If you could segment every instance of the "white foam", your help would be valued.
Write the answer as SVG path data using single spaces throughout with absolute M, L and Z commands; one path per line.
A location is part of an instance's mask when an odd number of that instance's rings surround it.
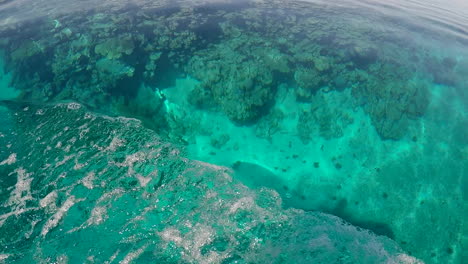
M 48 194 L 42 199 L 40 200 L 40 204 L 39 202 L 41 208 L 49 207 L 51 206 L 55 207 L 55 202 L 58 196 L 56 191 L 53 191 Z
M 162 238 L 164 240 L 168 242 L 173 242 L 177 244 L 183 243 L 182 242 L 183 240 L 181 236 L 180 231 L 174 228 L 167 228 L 160 233 L 160 235 Z
M 138 153 L 136 153 L 126 156 L 126 158 L 123 164 L 121 165 L 126 166 L 133 166 L 133 164 L 139 161 L 143 161 L 142 153 L 136 152 Z
M 112 152 L 116 151 L 117 148 L 124 145 L 125 144 L 125 140 L 119 139 L 118 137 L 114 137 L 111 142 L 107 149 L 105 150 L 109 151 L 113 151 Z
M 141 187 L 146 187 L 147 184 L 151 181 L 151 177 L 143 177 L 142 175 L 138 174 L 137 173 L 136 178 L 137 178 L 139 182 Z
M 88 165 L 88 162 L 82 163 L 78 163 L 76 159 L 75 162 L 75 164 L 73 168 L 75 170 L 80 170 L 84 167 Z
M 98 225 L 104 222 L 107 218 L 107 208 L 103 206 L 97 206 L 92 209 L 90 218 L 86 222 L 88 226 L 91 225 Z
M 95 173 L 93 172 L 89 172 L 81 181 L 84 186 L 89 189 L 93 189 L 94 187 L 93 182 L 95 178 Z
M 32 221 L 31 224 L 30 230 L 27 232 L 25 232 L 24 237 L 27 239 L 29 239 L 34 232 L 36 224 L 41 221 L 39 220 L 41 219 L 36 219 Z
M 117 199 L 121 197 L 123 195 L 124 191 L 122 188 L 116 188 L 118 189 L 113 189 L 112 191 L 105 193 L 98 199 L 97 203 L 100 203 L 113 198 L 113 199 Z
M 70 152 L 71 146 L 72 145 L 68 145 L 62 150 L 65 152 Z
M 123 260 L 118 263 L 122 264 L 127 264 L 131 263 L 134 259 L 138 258 L 144 251 L 147 247 L 149 245 L 143 245 L 143 246 L 136 250 L 137 251 L 130 252 L 127 254 Z
M 13 154 L 10 154 L 8 158 L 1 162 L 0 161 L 0 166 L 5 165 L 9 165 L 13 164 L 17 161 L 16 157 L 17 159 L 17 154 L 15 153 L 11 153 Z
M 87 127 L 87 124 L 84 125 L 79 127 L 78 129 L 80 130 L 79 137 L 80 139 L 84 138 L 85 135 L 90 132 L 90 128 Z
M 69 103 L 67 106 L 68 109 L 72 110 L 76 110 L 81 108 L 81 105 L 77 103 Z
M 187 250 L 193 249 L 197 249 L 198 252 L 203 246 L 212 242 L 215 232 L 212 227 L 204 225 L 198 224 L 194 228 L 197 229 L 192 231 L 195 233 L 193 241 L 186 241 L 186 246 L 185 246 Z
M 14 206 L 21 208 L 25 208 L 26 205 L 26 201 L 33 199 L 31 195 L 31 183 L 33 178 L 29 177 L 33 174 L 31 173 L 27 173 L 27 171 L 21 167 L 14 171 L 17 175 L 17 182 L 14 189 L 11 194 L 7 203 L 7 205 Z
M 85 199 L 77 199 L 72 195 L 72 196 L 68 197 L 66 201 L 64 203 L 51 218 L 48 219 L 48 220 L 43 227 L 41 233 L 42 236 L 45 236 L 51 229 L 55 228 L 68 211 L 74 204 L 83 200 Z
M 30 211 L 38 209 L 36 208 L 29 208 L 27 209 L 21 208 L 5 214 L 1 215 L 0 216 L 0 227 L 3 226 L 4 222 L 11 216 L 13 215 L 18 216 L 24 213 Z
M 174 228 L 166 228 L 163 232 L 159 233 L 163 240 L 174 243 L 178 246 L 183 248 L 185 251 L 184 257 L 191 263 L 219 263 L 228 255 L 225 251 L 223 255 L 221 255 L 215 252 L 211 252 L 208 256 L 201 255 L 201 249 L 206 245 L 212 242 L 214 238 L 216 231 L 212 227 L 205 225 L 200 224 L 196 224 L 189 233 L 185 234 L 184 233 L 185 239 L 182 236 L 181 232 Z
M 90 113 L 85 113 L 84 118 L 84 119 L 88 119 L 95 120 L 93 119 L 97 118 Z
M 229 213 L 231 214 L 236 212 L 237 210 L 242 209 L 250 209 L 254 204 L 252 197 L 243 197 L 230 206 Z
M 120 252 L 119 248 L 110 258 L 109 260 L 104 262 L 105 264 L 109 264 L 113 262 L 116 258 L 117 256 Z
M 405 254 L 400 254 L 397 256 L 397 260 L 395 263 L 393 260 L 386 263 L 389 264 L 424 264 L 424 262 L 413 257 Z
M 71 157 L 74 157 L 74 155 L 67 155 L 69 156 L 65 156 L 62 161 L 60 161 L 55 164 L 55 168 L 56 168 L 64 164 L 69 160 L 73 158 Z M 66 150 L 64 151 L 68 152 L 70 150 L 68 148 L 68 151 Z

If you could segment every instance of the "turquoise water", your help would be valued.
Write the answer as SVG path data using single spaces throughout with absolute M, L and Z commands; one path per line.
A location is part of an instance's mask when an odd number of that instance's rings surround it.
M 460 1 L 403 2 L 351 1 L 145 1 L 22 1 L 0 1 L 0 263 L 467 263 L 468 161 L 468 4 Z

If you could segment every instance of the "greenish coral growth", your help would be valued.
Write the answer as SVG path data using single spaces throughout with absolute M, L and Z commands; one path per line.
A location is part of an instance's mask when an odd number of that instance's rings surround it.
M 419 72 L 418 78 L 422 79 L 435 73 L 432 69 L 439 63 L 435 58 L 396 47 L 401 40 L 396 37 L 391 41 L 386 40 L 383 33 L 365 28 L 353 29 L 343 21 L 334 21 L 330 24 L 326 13 L 319 14 L 310 9 L 292 6 L 285 9 L 243 8 L 230 12 L 228 4 L 224 13 L 204 13 L 196 9 L 182 9 L 177 12 L 166 12 L 162 10 L 147 10 L 137 13 L 127 10 L 118 10 L 114 12 L 101 12 L 87 11 L 81 15 L 72 16 L 65 25 L 45 21 L 27 29 L 25 33 L 30 36 L 28 41 L 22 41 L 21 35 L 10 35 L 2 46 L 7 52 L 7 67 L 13 71 L 13 86 L 23 91 L 23 99 L 52 101 L 67 99 L 77 100 L 97 109 L 103 107 L 102 102 L 112 102 L 112 97 L 126 95 L 127 100 L 134 100 L 140 86 L 145 85 L 164 89 L 164 83 L 171 83 L 168 79 L 189 74 L 201 83 L 188 99 L 195 107 L 217 109 L 221 111 L 237 124 L 253 124 L 269 113 L 274 104 L 278 85 L 285 84 L 293 86 L 298 102 L 311 102 L 318 91 L 342 90 L 348 87 L 353 87 L 353 95 L 369 115 L 379 135 L 384 139 L 399 139 L 405 135 L 408 123 L 424 114 L 429 99 L 421 84 L 415 89 L 413 72 Z M 457 62 L 444 57 L 440 63 L 446 65 L 447 73 L 436 73 L 445 76 L 456 69 Z M 405 58 L 417 56 L 418 60 L 432 63 L 416 64 Z M 428 65 L 428 71 L 417 71 L 418 66 L 423 69 Z
M 445 91 L 455 90 L 466 97 L 468 62 L 463 57 L 438 54 L 407 35 L 412 32 L 398 22 L 380 21 L 377 17 L 363 15 L 356 10 L 324 7 L 316 4 L 269 0 L 208 6 L 202 1 L 170 1 L 170 7 L 163 1 L 136 1 L 134 7 L 100 8 L 68 14 L 57 14 L 0 27 L 0 48 L 5 51 L 5 69 L 12 77 L 9 85 L 21 92 L 16 100 L 37 103 L 48 102 L 77 101 L 98 112 L 136 118 L 167 139 L 182 145 L 206 141 L 212 157 L 227 149 L 233 153 L 250 143 L 249 134 L 235 135 L 243 128 L 261 142 L 268 142 L 271 150 L 279 150 L 286 161 L 273 169 L 288 175 L 292 159 L 297 167 L 312 164 L 314 173 L 299 174 L 297 188 L 280 186 L 286 198 L 289 188 L 294 198 L 289 204 L 303 209 L 322 210 L 344 217 L 355 224 L 371 228 L 387 235 L 394 234 L 399 243 L 416 255 L 446 263 L 461 250 L 459 233 L 445 232 L 449 228 L 460 229 L 462 220 L 445 221 L 450 212 L 461 212 L 461 198 L 454 194 L 445 200 L 421 198 L 417 195 L 445 197 L 446 193 L 460 192 L 465 199 L 468 192 L 452 183 L 448 188 L 443 176 L 449 174 L 467 187 L 463 169 L 468 156 L 466 121 L 450 127 L 440 116 L 430 116 L 441 127 L 447 126 L 451 134 L 437 137 L 420 124 L 427 113 L 434 84 L 442 84 Z M 141 190 L 136 188 L 161 167 L 147 163 L 129 168 L 128 163 L 141 156 L 128 156 L 126 150 L 119 151 L 122 141 L 105 138 L 102 145 L 80 145 L 71 151 L 85 152 L 75 160 L 65 160 L 66 146 L 73 146 L 71 138 L 69 143 L 52 141 L 51 150 L 41 145 L 35 161 L 22 160 L 32 171 L 54 162 L 63 163 L 54 173 L 67 171 L 71 177 L 57 176 L 58 186 L 67 187 L 79 175 L 74 166 L 98 171 L 110 180 L 90 195 L 88 177 L 72 188 L 77 206 L 70 208 L 70 219 L 65 219 L 65 230 L 73 229 L 74 220 L 98 224 L 108 221 L 94 216 L 115 202 L 115 207 L 109 214 L 119 217 L 106 227 L 113 231 L 128 204 L 141 208 L 155 202 L 161 182 L 152 180 Z M 245 210 L 228 216 L 232 230 L 224 230 L 221 223 L 207 215 L 213 226 L 221 227 L 222 232 L 195 251 L 207 261 L 209 254 L 230 251 L 226 262 L 252 258 L 249 254 L 241 254 L 259 234 L 267 240 L 283 238 L 274 231 L 282 221 L 262 225 L 251 224 L 257 217 L 254 213 Z M 153 250 L 161 255 L 160 262 L 179 261 L 193 244 L 180 244 L 174 237 L 195 240 L 202 229 L 193 225 L 193 232 L 169 212 L 157 211 L 140 226 L 134 222 L 126 223 L 165 247 L 156 247 L 137 241 L 144 260 L 151 258 Z M 36 210 L 6 219 L 13 229 L 2 228 L 6 244 L 20 245 L 24 242 L 15 231 L 26 233 L 33 229 L 31 236 L 37 238 L 46 218 L 34 227 L 23 225 L 35 216 Z M 216 187 L 228 189 L 227 184 L 204 183 L 191 176 L 174 182 L 158 205 L 167 208 L 184 190 L 180 185 L 203 186 L 193 195 L 201 199 Z M 400 158 L 389 162 L 374 151 L 374 135 L 380 147 L 404 146 L 391 153 Z M 112 239 L 127 239 L 119 246 L 118 260 L 123 260 L 135 238 L 117 233 L 107 234 Z M 67 192 L 58 194 L 56 204 L 38 210 L 49 218 L 61 207 L 67 205 Z M 149 148 L 138 141 L 149 132 L 133 134 L 133 130 L 124 132 L 129 148 Z M 97 196 L 114 189 L 125 189 L 125 199 L 97 201 Z M 338 150 L 350 147 L 353 163 L 340 156 L 325 157 L 330 145 Z M 430 217 L 439 228 L 427 233 L 418 221 L 425 221 L 427 211 L 439 215 Z M 275 241 L 268 249 L 267 259 L 290 260 L 291 253 L 277 255 Z M 445 159 L 431 160 L 431 166 L 412 162 L 441 152 Z M 286 153 L 297 145 L 308 150 L 318 149 L 309 158 L 299 153 Z M 33 182 L 37 197 L 44 199 L 52 186 L 42 187 Z M 434 180 L 423 191 L 421 179 L 434 174 L 445 182 Z M 97 204 L 95 212 L 80 206 L 83 196 Z M 172 87 L 179 79 L 194 80 L 195 87 Z M 6 143 L 0 149 L 1 161 L 10 162 Z M 265 199 L 263 208 L 278 209 L 277 200 Z M 59 120 L 68 111 L 49 111 L 51 120 Z M 169 223 L 180 231 L 168 230 L 164 234 L 168 240 L 162 241 L 162 226 Z M 443 144 L 431 144 L 444 137 L 457 147 L 449 149 Z M 104 251 L 102 259 L 96 257 L 95 262 L 105 262 L 116 252 Z M 456 108 L 448 99 L 441 117 Z M 285 147 L 277 139 L 282 133 L 291 138 Z M 94 153 L 92 147 L 97 147 L 104 151 L 117 150 L 111 155 Z M 47 164 L 41 164 L 42 150 L 52 156 Z M 113 133 L 116 129 L 95 129 L 95 135 Z M 161 175 L 178 170 L 180 163 L 171 167 L 163 169 Z M 418 169 L 398 164 L 403 159 L 410 160 Z M 11 184 L 2 189 L 10 192 L 14 176 L 0 184 Z M 398 205 L 415 203 L 411 210 L 405 211 Z M 180 203 L 184 213 L 195 204 Z M 239 227 L 250 230 L 248 234 L 231 231 Z M 26 176 L 18 171 L 0 175 Z M 434 246 L 434 236 L 445 238 Z M 37 131 L 37 127 L 23 127 L 24 131 Z M 94 240 L 99 240 L 91 230 L 87 234 Z M 342 197 L 344 188 L 349 188 L 348 197 Z M 94 155 L 102 159 L 91 165 Z M 215 198 L 205 208 L 214 208 Z M 61 257 L 53 255 L 47 261 L 54 261 Z M 344 256 L 335 261 L 347 261 L 350 257 Z M 203 120 L 205 114 L 217 120 Z M 316 176 L 318 170 L 328 178 Z M 407 190 L 401 187 L 409 179 Z M 152 230 L 149 223 L 159 223 Z M 174 91 L 170 101 L 165 97 Z M 262 153 L 249 159 L 260 159 Z M 30 142 L 20 138 L 15 142 Z M 359 179 L 348 179 L 357 174 Z M 201 217 L 195 212 L 190 217 Z M 42 245 L 40 238 L 33 241 Z M 55 248 L 56 244 L 43 246 Z M 350 263 L 360 262 L 351 258 Z

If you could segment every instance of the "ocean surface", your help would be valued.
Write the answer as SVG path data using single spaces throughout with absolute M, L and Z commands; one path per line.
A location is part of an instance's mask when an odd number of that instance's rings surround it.
M 0 263 L 218 263 L 222 264 L 273 263 L 392 263 L 468 263 L 468 1 L 456 0 L 441 1 L 313 0 L 101 0 L 0 0 Z

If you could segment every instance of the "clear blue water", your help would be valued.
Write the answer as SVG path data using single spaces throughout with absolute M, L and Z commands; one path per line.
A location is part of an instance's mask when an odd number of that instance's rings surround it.
M 459 0 L 443 1 L 294 1 L 256 0 L 236 1 L 60 1 L 0 0 L 0 263 L 467 263 L 468 191 L 468 3 Z

